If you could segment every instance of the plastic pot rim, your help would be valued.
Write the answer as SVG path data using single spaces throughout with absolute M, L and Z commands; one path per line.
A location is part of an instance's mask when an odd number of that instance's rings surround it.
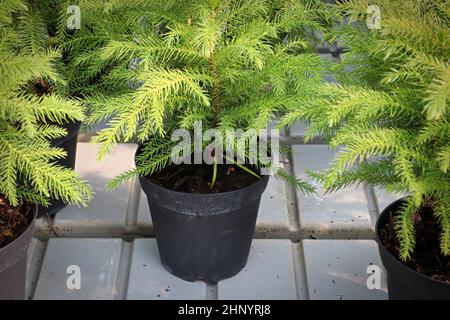
M 396 206 L 400 203 L 405 201 L 409 197 L 407 196 L 390 203 L 387 207 L 383 209 L 383 210 L 378 217 L 375 227 L 375 231 L 376 239 L 380 248 L 387 253 L 390 258 L 393 259 L 405 269 L 409 272 L 418 276 L 424 279 L 424 280 L 431 281 L 437 284 L 441 285 L 445 285 L 450 287 L 450 284 L 435 279 L 431 277 L 416 271 L 408 266 L 404 263 L 397 257 L 388 250 L 386 248 L 382 242 L 379 233 L 381 229 L 381 223 L 392 210 L 392 208 Z

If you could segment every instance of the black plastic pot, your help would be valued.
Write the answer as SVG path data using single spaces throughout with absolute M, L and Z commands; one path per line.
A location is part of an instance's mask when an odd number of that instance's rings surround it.
M 27 251 L 32 238 L 34 223 L 37 209 L 36 206 L 33 212 L 34 216 L 32 221 L 24 232 L 16 239 L 5 247 L 0 248 L 0 300 L 21 300 L 25 299 L 26 279 L 27 255 Z
M 140 177 L 140 183 L 147 197 L 159 251 L 162 263 L 169 272 L 178 277 L 188 281 L 202 280 L 211 283 L 234 276 L 245 267 L 248 258 L 260 203 L 261 196 L 267 185 L 269 177 L 265 176 L 252 185 L 235 191 L 212 194 L 192 194 L 173 191 L 154 184 L 145 177 Z
M 61 126 L 68 131 L 68 135 L 65 137 L 57 139 L 51 141 L 51 146 L 61 148 L 67 152 L 67 156 L 65 158 L 59 159 L 55 162 L 59 165 L 70 169 L 74 169 L 75 165 L 77 145 L 77 138 L 81 123 L 82 122 L 71 122 Z M 54 215 L 66 206 L 66 205 L 63 201 L 55 199 L 50 199 L 50 205 L 47 207 L 39 206 L 38 217 L 48 214 L 52 217 Z
M 450 299 L 450 285 L 427 276 L 412 269 L 407 266 L 391 253 L 387 250 L 381 241 L 379 233 L 382 225 L 383 227 L 391 215 L 399 209 L 405 200 L 403 198 L 392 203 L 383 210 L 378 219 L 376 225 L 376 235 L 379 246 L 380 256 L 387 273 L 388 288 L 389 300 L 443 300 Z

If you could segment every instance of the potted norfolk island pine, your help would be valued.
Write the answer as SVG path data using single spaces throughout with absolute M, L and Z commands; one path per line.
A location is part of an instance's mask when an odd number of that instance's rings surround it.
M 56 161 L 66 155 L 63 149 L 50 147 L 50 139 L 63 138 L 68 133 L 59 126 L 48 122 L 60 124 L 68 120 L 80 119 L 83 115 L 82 108 L 78 102 L 63 99 L 55 91 L 41 96 L 37 89 L 37 84 L 48 83 L 56 88 L 61 82 L 53 64 L 59 55 L 56 51 L 40 51 L 33 44 L 33 40 L 27 32 L 29 9 L 26 1 L 10 1 L 2 4 L 0 12 L 0 103 L 2 111 L 0 117 L 0 299 L 23 299 L 25 295 L 26 265 L 26 253 L 31 240 L 34 219 L 37 213 L 37 205 L 47 206 L 51 198 L 77 204 L 85 204 L 91 196 L 90 188 L 71 170 L 58 165 Z
M 336 68 L 339 85 L 329 85 L 322 89 L 319 96 L 329 102 L 322 104 L 311 101 L 302 101 L 305 106 L 289 111 L 284 120 L 285 125 L 298 118 L 306 119 L 310 124 L 309 137 L 320 134 L 326 137 L 331 147 L 341 146 L 330 168 L 323 173 L 312 173 L 330 192 L 350 185 L 363 183 L 408 195 L 384 208 L 377 222 L 375 231 L 383 264 L 387 272 L 389 299 L 450 299 L 450 63 L 450 8 L 446 1 L 370 1 L 370 5 L 378 5 L 381 11 L 381 29 L 368 30 L 366 24 L 367 1 L 345 1 L 337 6 L 338 15 L 349 20 L 330 35 L 331 39 L 338 39 L 349 49 Z
M 100 144 L 99 159 L 103 158 L 118 142 L 137 142 L 136 167 L 120 175 L 108 185 L 112 188 L 137 176 L 147 197 L 162 263 L 172 274 L 189 281 L 202 280 L 214 282 L 233 276 L 246 265 L 261 197 L 270 177 L 262 175 L 263 169 L 271 169 L 275 175 L 287 180 L 303 191 L 311 192 L 311 187 L 262 159 L 275 154 L 274 148 L 255 155 L 238 147 L 252 139 L 259 144 L 269 139 L 258 132 L 283 109 L 296 105 L 299 97 L 312 95 L 322 80 L 323 61 L 307 47 L 311 29 L 321 29 L 326 22 L 326 6 L 320 1 L 296 1 L 274 0 L 225 1 L 205 0 L 171 2 L 169 6 L 158 1 L 143 0 L 108 4 L 91 2 L 86 6 L 99 15 L 90 21 L 90 27 L 66 44 L 74 50 L 79 43 L 88 42 L 91 37 L 99 38 L 100 47 L 79 55 L 77 63 L 98 71 L 96 90 L 86 101 L 89 108 L 88 124 L 109 118 L 108 126 L 95 137 L 94 141 Z M 211 137 L 195 145 L 196 136 L 206 134 L 209 129 L 217 129 L 222 138 Z M 191 139 L 182 141 L 171 139 L 176 129 L 185 129 Z M 241 128 L 244 134 L 236 136 L 224 134 Z M 194 163 L 199 155 L 200 163 Z
M 23 31 L 29 33 L 28 37 L 29 45 L 34 50 L 44 51 L 49 50 L 57 51 L 61 54 L 54 65 L 58 72 L 64 79 L 64 85 L 53 84 L 42 78 L 34 84 L 36 93 L 39 96 L 57 92 L 58 94 L 75 100 L 79 100 L 83 96 L 80 87 L 86 88 L 90 85 L 81 81 L 74 75 L 81 73 L 82 74 L 89 72 L 83 68 L 74 70 L 70 68 L 74 55 L 68 50 L 60 45 L 68 37 L 74 34 L 76 30 L 68 28 L 68 22 L 71 18 L 68 13 L 68 9 L 71 3 L 69 1 L 51 0 L 42 0 L 27 3 L 28 8 L 27 13 L 22 19 Z M 83 112 L 79 103 L 72 112 L 79 114 L 74 117 L 66 119 L 59 123 L 54 122 L 50 119 L 46 119 L 46 123 L 51 123 L 59 126 L 67 131 L 66 135 L 62 137 L 50 139 L 51 146 L 63 149 L 67 155 L 56 160 L 57 164 L 69 169 L 75 169 L 78 134 L 82 123 Z M 38 216 L 53 216 L 68 204 L 59 199 L 50 199 L 48 205 L 39 207 Z

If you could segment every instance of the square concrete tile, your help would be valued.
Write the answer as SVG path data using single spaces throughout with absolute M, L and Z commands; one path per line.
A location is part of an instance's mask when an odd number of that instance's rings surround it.
M 89 143 L 78 143 L 76 166 L 76 171 L 92 185 L 95 193 L 94 199 L 90 202 L 88 208 L 68 207 L 57 213 L 54 224 L 54 229 L 58 236 L 109 236 L 113 237 L 118 236 L 124 232 L 130 189 L 132 184 L 128 183 L 121 186 L 110 192 L 106 191 L 106 183 L 120 173 L 134 166 L 134 155 L 136 148 L 136 144 L 121 144 L 109 155 L 100 163 L 96 160 L 97 146 Z
M 139 201 L 138 212 L 136 226 L 136 230 L 135 232 L 139 234 L 150 235 L 154 235 L 153 225 L 148 204 L 148 202 L 146 194 L 144 193 L 139 184 L 139 194 L 140 192 Z
M 311 183 L 317 187 L 317 194 L 307 195 L 297 191 L 298 205 L 300 212 L 300 220 L 301 228 L 315 238 L 325 237 L 341 237 L 343 238 L 361 236 L 369 236 L 373 233 L 366 199 L 362 188 L 348 188 L 335 192 L 326 194 L 324 190 L 320 185 L 305 174 L 305 169 L 318 170 L 323 170 L 327 168 L 333 157 L 334 152 L 329 150 L 326 145 L 297 145 L 292 146 L 293 152 L 293 167 L 295 175 Z
M 118 239 L 50 239 L 48 245 L 45 255 L 35 293 L 33 298 L 39 300 L 46 299 L 73 300 L 84 299 L 93 300 L 114 299 L 118 294 L 116 288 L 121 252 L 122 240 Z M 80 289 L 76 287 L 78 274 L 80 281 Z
M 304 240 L 303 242 L 310 300 L 347 300 L 351 299 L 362 300 L 376 300 L 387 299 L 387 293 L 385 275 L 379 255 L 378 250 L 378 246 L 374 240 Z M 367 269 L 376 267 L 378 270 L 380 289 L 369 289 L 366 284 L 368 277 L 372 275 L 372 271 Z
M 206 298 L 206 285 L 202 282 L 187 282 L 172 275 L 162 266 L 155 239 L 138 239 L 134 241 L 133 248 L 127 294 L 127 299 L 142 300 L 177 300 L 181 299 L 192 300 L 200 300 Z
M 283 299 L 288 300 L 297 300 L 296 283 L 293 259 L 293 254 L 291 241 L 287 240 L 267 240 L 253 240 L 249 258 L 247 265 L 240 273 L 233 277 L 219 282 L 218 285 L 218 298 L 228 300 L 232 299 L 241 300 L 245 299 L 256 300 L 266 299 L 279 300 Z
M 297 137 L 304 137 L 305 134 L 307 130 L 307 124 L 303 121 L 297 121 L 290 126 L 289 131 L 290 136 Z
M 268 235 L 275 236 L 273 235 L 282 236 L 287 235 L 289 231 L 289 226 L 288 207 L 286 189 L 285 183 L 281 180 L 274 177 L 270 177 L 269 182 L 265 191 L 262 196 L 255 231 L 257 235 L 268 236 Z
M 290 126 L 288 131 L 289 133 L 289 137 L 292 144 L 303 144 L 305 143 L 304 138 L 306 133 L 308 129 L 308 125 L 306 122 L 302 121 L 296 121 Z M 308 144 L 324 144 L 324 140 L 320 136 L 316 136 L 310 141 L 308 141 Z
M 378 208 L 380 212 L 380 213 L 389 205 L 393 202 L 401 198 L 406 196 L 406 194 L 396 193 L 390 193 L 385 190 L 378 188 L 375 189 L 375 193 L 377 200 Z

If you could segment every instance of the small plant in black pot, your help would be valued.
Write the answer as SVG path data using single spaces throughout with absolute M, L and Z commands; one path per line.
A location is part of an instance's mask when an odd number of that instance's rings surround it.
M 55 51 L 41 51 L 28 32 L 30 9 L 27 1 L 14 0 L 2 3 L 0 10 L 0 128 L 0 299 L 25 299 L 26 266 L 27 250 L 31 240 L 34 221 L 37 211 L 37 205 L 47 206 L 52 198 L 68 203 L 85 205 L 91 197 L 91 190 L 73 171 L 55 163 L 66 155 L 63 149 L 51 147 L 49 140 L 63 137 L 68 133 L 58 125 L 49 124 L 48 120 L 58 123 L 83 117 L 83 110 L 78 102 L 64 99 L 54 92 L 42 95 L 36 90 L 37 86 L 44 84 L 54 87 L 61 83 L 60 77 L 55 70 L 54 63 L 59 57 L 59 53 Z
M 389 297 L 393 299 L 450 299 L 450 106 L 450 57 L 448 51 L 450 43 L 450 8 L 447 1 L 412 1 L 372 1 L 367 19 L 368 1 L 344 1 L 337 7 L 338 13 L 350 23 L 343 23 L 329 36 L 349 48 L 341 63 L 336 66 L 339 85 L 327 85 L 319 95 L 327 98 L 328 104 L 308 103 L 316 107 L 293 110 L 285 119 L 286 124 L 299 117 L 308 120 L 311 126 L 308 136 L 320 134 L 327 138 L 332 147 L 341 146 L 330 169 L 321 173 L 311 173 L 331 191 L 351 185 L 364 183 L 409 195 L 385 208 L 378 219 L 376 230 L 382 260 L 387 272 Z
M 108 70 L 99 82 L 98 91 L 86 102 L 90 107 L 89 123 L 111 117 L 108 126 L 95 137 L 94 141 L 100 144 L 99 158 L 103 158 L 118 142 L 137 141 L 140 145 L 136 155 L 136 168 L 122 174 L 108 185 L 112 187 L 137 176 L 147 196 L 162 263 L 173 274 L 188 281 L 200 280 L 214 282 L 233 276 L 245 266 L 248 257 L 261 197 L 270 178 L 262 174 L 267 170 L 308 192 L 312 190 L 308 185 L 289 175 L 274 162 L 265 162 L 262 158 L 273 158 L 277 149 L 266 134 L 259 134 L 275 116 L 285 108 L 296 105 L 301 96 L 313 95 L 322 80 L 323 61 L 307 48 L 311 28 L 320 29 L 325 22 L 325 5 L 320 1 L 274 1 L 264 0 L 242 1 L 174 1 L 169 4 L 145 0 L 117 3 L 106 8 L 101 2 L 99 12 L 108 11 L 109 18 L 95 20 L 92 30 L 96 37 L 109 38 L 101 50 L 80 55 L 79 60 L 90 65 L 93 70 Z M 241 134 L 225 134 L 241 128 Z

